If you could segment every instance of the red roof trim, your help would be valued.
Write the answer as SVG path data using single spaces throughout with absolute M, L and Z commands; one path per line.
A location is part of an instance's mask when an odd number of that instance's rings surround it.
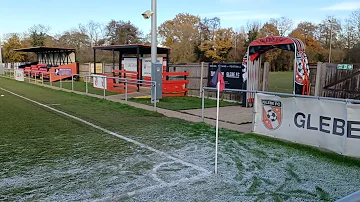
M 274 45 L 289 44 L 293 44 L 294 42 L 291 38 L 278 36 L 268 36 L 263 38 L 255 40 L 248 45 L 251 46 L 265 46 Z

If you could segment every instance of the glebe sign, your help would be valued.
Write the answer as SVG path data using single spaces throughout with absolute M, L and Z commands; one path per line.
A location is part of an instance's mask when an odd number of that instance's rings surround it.
M 310 114 L 306 114 L 302 112 L 297 112 L 294 116 L 294 123 L 296 127 L 303 129 L 323 132 L 324 133 L 342 136 L 346 135 L 349 138 L 353 138 L 360 139 L 360 135 L 355 135 L 356 133 L 354 132 L 360 132 L 360 121 L 347 121 L 343 119 L 325 116 L 318 116 Z
M 324 148 L 343 155 L 360 158 L 360 105 L 347 103 L 339 101 L 334 101 L 304 98 L 282 98 L 275 96 L 256 94 L 255 101 L 255 108 L 254 132 L 260 134 L 302 144 Z

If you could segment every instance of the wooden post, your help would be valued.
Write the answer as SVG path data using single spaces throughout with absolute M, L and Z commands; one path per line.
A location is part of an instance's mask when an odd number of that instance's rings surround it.
M 267 91 L 268 89 L 268 80 L 270 67 L 270 63 L 269 62 L 265 62 L 264 65 L 263 76 L 262 91 Z
M 260 61 L 259 66 L 257 70 L 257 76 L 258 80 L 256 90 L 262 91 L 260 90 L 262 90 L 263 80 L 262 81 L 263 77 L 263 72 L 264 68 L 261 63 Z
M 324 89 L 323 89 L 326 83 L 327 71 L 327 63 L 322 63 L 321 70 L 321 78 L 320 82 L 321 80 L 320 87 L 319 96 L 323 96 L 324 94 Z
M 262 83 L 263 83 L 262 81 L 263 75 L 262 60 L 264 56 L 264 54 L 263 54 L 259 57 L 259 61 L 258 65 L 254 66 L 256 67 L 255 70 L 256 77 L 257 81 L 255 88 L 255 90 L 261 90 L 262 88 Z M 255 97 L 255 94 L 254 95 Z
M 96 65 L 95 67 L 96 61 L 96 49 L 92 49 L 94 50 L 94 54 L 93 52 L 94 56 L 93 54 L 94 60 L 94 66 L 93 69 L 95 75 L 96 73 Z
M 139 63 L 140 59 L 140 49 L 138 46 L 136 50 L 137 66 L 137 78 L 138 80 L 142 80 L 141 72 L 141 68 Z M 137 92 L 140 92 L 140 85 L 138 81 L 137 84 Z
M 318 62 L 317 65 L 317 69 L 315 85 L 315 91 L 314 96 L 323 96 L 323 88 L 325 84 L 326 76 L 327 66 L 326 68 L 326 63 Z
M 321 90 L 321 80 L 322 74 L 321 76 L 322 72 L 322 62 L 318 62 L 317 65 L 317 70 L 315 84 L 315 91 L 314 95 L 316 96 L 320 96 L 321 92 L 320 94 Z
M 89 70 L 88 75 L 92 75 L 92 69 L 93 71 L 92 66 L 90 61 L 89 65 L 89 69 L 87 70 Z M 90 79 L 88 78 L 87 76 L 86 80 Z
M 204 62 L 201 62 L 201 66 L 200 77 L 200 97 L 201 97 L 203 85 L 203 74 Z

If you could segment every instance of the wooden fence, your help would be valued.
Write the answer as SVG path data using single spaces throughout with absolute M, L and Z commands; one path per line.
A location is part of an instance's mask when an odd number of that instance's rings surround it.
M 315 93 L 316 96 L 333 97 L 337 98 L 356 99 L 360 99 L 360 64 L 354 64 L 352 69 L 338 69 L 338 64 L 328 63 L 318 63 L 317 66 L 316 80 Z

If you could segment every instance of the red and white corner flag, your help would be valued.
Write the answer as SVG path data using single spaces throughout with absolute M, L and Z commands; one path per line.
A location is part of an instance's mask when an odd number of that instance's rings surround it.
M 225 84 L 224 79 L 221 72 L 221 68 L 219 66 L 213 77 L 211 81 L 212 85 L 217 87 L 217 106 L 216 111 L 217 109 L 216 118 L 216 133 L 215 158 L 215 174 L 217 174 L 217 165 L 218 147 L 218 141 L 219 119 L 219 108 L 220 96 L 220 92 L 222 92 L 225 87 Z

